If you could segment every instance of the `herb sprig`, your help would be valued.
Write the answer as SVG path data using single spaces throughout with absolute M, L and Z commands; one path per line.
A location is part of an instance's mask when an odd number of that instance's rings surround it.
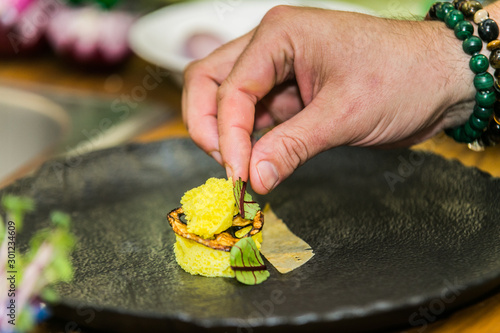
M 246 191 L 247 183 L 243 181 L 240 177 L 235 183 L 234 188 L 234 194 L 237 207 L 240 214 L 243 219 L 250 219 L 250 220 L 254 219 L 256 214 L 260 209 L 259 204 L 253 200 L 252 196 Z
M 24 253 L 19 252 L 16 240 L 16 236 L 21 232 L 25 214 L 35 209 L 32 199 L 8 195 L 2 198 L 2 206 L 6 213 L 7 221 L 3 221 L 1 214 L 0 217 L 0 259 L 0 332 L 12 332 L 13 326 L 16 332 L 28 332 L 37 324 L 37 320 L 48 317 L 48 311 L 42 301 L 57 301 L 57 294 L 50 286 L 58 282 L 69 282 L 73 276 L 73 268 L 70 255 L 77 241 L 70 231 L 70 216 L 58 211 L 51 212 L 51 227 L 38 231 L 31 240 L 29 249 Z M 16 312 L 14 326 L 9 321 L 14 319 L 7 314 L 7 307 L 13 298 L 9 294 L 15 297 Z M 15 286 L 13 293 L 7 292 L 9 288 L 7 276 L 8 271 L 16 271 L 12 280 Z M 15 261 L 8 263 L 8 247 L 15 248 L 13 257 Z M 7 227 L 15 224 L 15 231 Z
M 231 267 L 235 273 L 235 278 L 240 282 L 247 285 L 255 285 L 264 282 L 271 275 L 265 265 L 255 241 L 250 237 L 244 237 L 233 246 L 230 252 L 230 261 Z M 234 194 L 239 213 L 243 219 L 253 220 L 260 209 L 259 204 L 253 200 L 252 196 L 246 191 L 247 183 L 240 178 L 236 182 L 234 188 Z
M 240 282 L 247 285 L 255 285 L 264 282 L 270 275 L 269 271 L 264 263 L 256 244 L 254 240 L 250 237 L 245 237 L 236 243 L 232 248 L 230 252 L 230 259 L 231 267 L 235 272 L 235 278 Z

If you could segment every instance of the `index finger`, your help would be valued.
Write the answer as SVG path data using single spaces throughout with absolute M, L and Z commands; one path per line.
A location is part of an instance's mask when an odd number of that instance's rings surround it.
M 227 176 L 237 180 L 240 176 L 243 180 L 248 180 L 250 158 L 252 149 L 251 136 L 254 127 L 255 113 L 255 104 L 271 91 L 274 86 L 286 80 L 293 65 L 293 50 L 289 42 L 278 34 L 274 34 L 266 29 L 257 29 L 253 38 L 237 60 L 231 72 L 221 85 L 218 91 L 218 116 L 219 148 L 226 168 Z
M 182 113 L 184 122 L 193 141 L 202 149 L 211 155 L 220 163 L 222 163 L 221 159 L 216 154 L 219 150 L 218 140 L 217 117 L 217 105 L 216 94 L 220 84 L 227 76 L 230 72 L 238 56 L 247 44 L 251 37 L 250 33 L 224 45 L 205 58 L 194 62 L 187 67 L 184 74 L 184 82 L 182 97 Z

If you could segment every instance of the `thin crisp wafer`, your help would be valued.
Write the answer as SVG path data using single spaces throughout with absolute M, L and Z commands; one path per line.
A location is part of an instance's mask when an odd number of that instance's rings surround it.
M 285 274 L 301 266 L 314 256 L 313 249 L 303 240 L 290 231 L 290 230 L 282 220 L 278 218 L 272 210 L 268 203 L 263 210 L 265 218 L 264 227 L 262 231 L 263 237 L 263 242 L 260 251 L 265 257 L 280 273 Z

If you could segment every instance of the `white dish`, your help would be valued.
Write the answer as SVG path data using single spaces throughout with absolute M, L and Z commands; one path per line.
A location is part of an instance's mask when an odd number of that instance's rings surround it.
M 273 7 L 280 4 L 297 5 L 367 13 L 372 13 L 367 8 L 343 2 L 331 1 L 320 1 L 290 0 L 286 1 L 274 0 L 264 1 L 223 0 L 219 1 L 198 1 L 181 3 L 168 6 L 140 18 L 131 28 L 129 38 L 130 46 L 135 53 L 146 60 L 170 71 L 177 82 L 182 84 L 182 73 L 187 64 L 195 59 L 184 54 L 186 43 L 189 38 L 198 33 L 207 33 L 217 36 L 224 41 L 229 41 L 247 32 L 257 25 L 266 12 Z
M 31 171 L 36 169 L 40 164 L 50 157 L 69 130 L 70 122 L 66 113 L 60 106 L 41 96 L 15 89 L 4 87 L 0 87 L 0 133 L 0 188 Z

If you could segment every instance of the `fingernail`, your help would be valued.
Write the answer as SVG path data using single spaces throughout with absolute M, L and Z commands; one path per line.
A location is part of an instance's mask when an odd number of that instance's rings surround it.
M 269 191 L 271 191 L 276 185 L 278 181 L 279 177 L 278 171 L 277 170 L 275 166 L 271 163 L 267 161 L 262 161 L 257 164 L 257 171 L 259 175 L 261 182 L 265 188 Z
M 216 160 L 218 163 L 222 165 L 223 164 L 221 154 L 217 151 L 212 151 L 210 154 L 212 158 Z
M 231 178 L 232 178 L 233 174 L 232 168 L 228 165 L 226 165 L 226 172 L 228 179 Z

